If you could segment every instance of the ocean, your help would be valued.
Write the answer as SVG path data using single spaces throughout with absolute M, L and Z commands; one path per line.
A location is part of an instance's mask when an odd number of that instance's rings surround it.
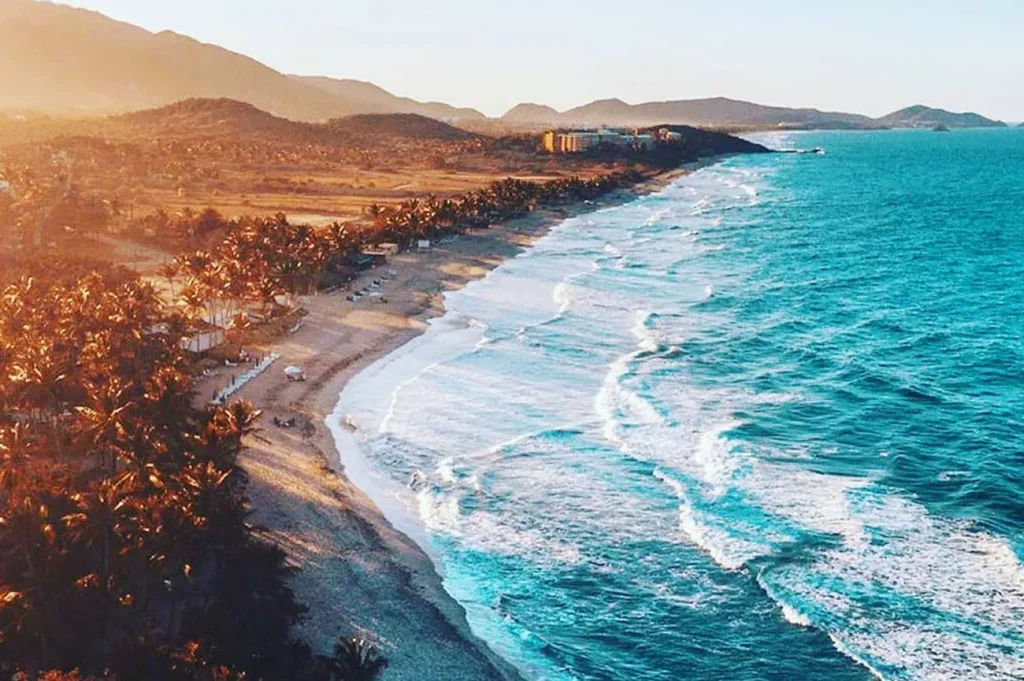
M 824 148 L 825 153 L 737 156 L 701 169 L 648 197 L 567 220 L 525 252 L 445 299 L 447 312 L 423 335 L 365 370 L 347 386 L 331 419 L 344 465 L 398 527 L 425 546 L 479 636 L 531 680 L 998 680 L 1024 677 L 1024 130 L 772 133 L 756 139 L 778 149 Z M 354 434 L 339 426 L 344 417 L 358 425 Z

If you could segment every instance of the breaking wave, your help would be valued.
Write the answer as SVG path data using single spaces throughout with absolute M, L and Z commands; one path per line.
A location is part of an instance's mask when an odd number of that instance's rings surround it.
M 1005 349 L 1020 336 L 1024 297 L 1012 295 L 1023 273 L 1020 246 L 976 250 L 970 258 L 954 257 L 963 233 L 948 205 L 960 194 L 983 193 L 993 203 L 1012 195 L 1013 178 L 993 178 L 972 167 L 934 193 L 936 166 L 918 146 L 933 138 L 893 133 L 798 141 L 829 148 L 830 154 L 735 158 L 695 172 L 652 196 L 564 222 L 525 253 L 446 299 L 447 313 L 423 335 L 362 373 L 348 385 L 331 420 L 346 468 L 401 529 L 428 548 L 475 630 L 531 679 L 672 679 L 683 668 L 691 679 L 815 678 L 907 681 L 1024 679 L 1024 579 L 1021 500 L 1024 400 L 1013 382 L 1024 372 L 1024 358 Z M 869 207 L 884 201 L 889 172 L 901 198 L 914 177 L 922 181 L 917 206 L 936 205 L 931 219 L 880 214 Z M 982 292 L 967 262 L 1006 281 L 987 281 Z M 989 154 L 1003 153 L 966 133 L 956 138 Z M 876 183 L 868 188 L 849 167 L 871 167 Z M 339 426 L 346 417 L 359 426 L 354 434 Z

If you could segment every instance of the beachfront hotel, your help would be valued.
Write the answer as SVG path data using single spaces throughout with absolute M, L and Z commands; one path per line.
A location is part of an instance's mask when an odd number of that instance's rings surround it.
M 645 152 L 653 150 L 657 141 L 653 135 L 636 133 L 632 134 L 627 134 L 616 131 L 602 129 L 595 131 L 573 131 L 569 132 L 547 131 L 543 137 L 543 149 L 549 153 L 560 154 L 582 153 L 600 147 L 620 149 L 631 149 L 636 151 Z

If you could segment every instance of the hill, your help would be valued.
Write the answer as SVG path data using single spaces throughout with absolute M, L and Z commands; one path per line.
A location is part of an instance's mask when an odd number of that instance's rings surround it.
M 511 123 L 533 122 L 545 125 L 583 125 L 646 126 L 660 124 L 678 124 L 690 126 L 752 128 L 758 127 L 823 128 L 869 128 L 878 126 L 869 117 L 856 114 L 825 112 L 810 108 L 800 109 L 767 106 L 719 97 L 718 98 L 653 102 L 631 105 L 617 99 L 599 100 L 561 113 L 549 108 L 535 105 L 519 105 L 503 116 L 502 120 Z
M 921 105 L 915 105 L 892 113 L 877 119 L 879 123 L 888 127 L 903 128 L 931 127 L 943 126 L 950 128 L 967 128 L 1006 127 L 1005 123 L 987 118 L 976 113 L 954 113 L 946 110 L 928 107 Z
M 561 114 L 561 118 L 569 122 L 580 124 L 587 123 L 626 124 L 646 124 L 655 123 L 655 120 L 644 120 L 644 116 L 640 111 L 645 105 L 634 107 L 619 99 L 613 98 L 594 101 L 586 105 L 571 109 Z M 662 122 L 683 123 L 683 120 L 673 120 L 677 117 L 671 115 L 657 119 Z
M 474 139 L 480 137 L 473 133 L 460 129 L 438 120 L 417 114 L 401 113 L 399 114 L 358 114 L 330 121 L 321 127 L 332 134 L 342 136 L 379 136 L 398 137 L 408 139 L 446 141 L 460 141 Z
M 688 155 L 688 160 L 693 160 L 726 154 L 768 153 L 772 150 L 764 146 L 730 134 L 682 125 L 665 124 L 652 127 L 649 131 L 665 128 L 682 135 L 681 145 Z
M 555 126 L 559 125 L 561 121 L 561 113 L 549 106 L 530 103 L 523 103 L 512 108 L 500 118 L 500 122 L 512 125 L 524 125 L 533 124 Z
M 156 34 L 95 12 L 34 0 L 0 0 L 0 110 L 40 112 L 53 115 L 94 116 L 155 108 L 183 100 L 224 98 L 244 102 L 277 116 L 299 121 L 321 121 L 357 113 L 413 113 L 447 120 L 483 118 L 481 113 L 437 103 L 423 103 L 393 95 L 370 83 L 287 76 L 248 57 L 168 31 Z
M 474 139 L 478 136 L 437 120 L 416 114 L 358 114 L 332 119 L 324 123 L 304 123 L 281 118 L 261 110 L 248 103 L 223 99 L 190 99 L 160 108 L 120 115 L 106 121 L 107 134 L 115 134 L 119 131 L 133 137 L 164 138 L 258 138 L 280 142 L 348 145 L 362 137 L 385 137 L 415 140 L 458 141 Z
M 224 98 L 214 99 L 193 98 L 161 107 L 107 117 L 76 119 L 20 116 L 15 118 L 0 115 L 0 147 L 12 144 L 36 143 L 58 138 L 90 138 L 129 142 L 168 140 L 253 142 L 348 147 L 365 147 L 375 140 L 453 142 L 481 139 L 478 135 L 418 114 L 360 114 L 332 119 L 323 123 L 298 122 L 275 116 L 248 103 Z
M 275 117 L 315 123 L 353 114 L 412 114 L 475 127 L 507 124 L 510 128 L 612 125 L 635 126 L 670 124 L 736 129 L 857 129 L 887 127 L 988 127 L 1005 125 L 973 113 L 960 114 L 921 106 L 910 107 L 876 120 L 863 115 L 806 108 L 777 107 L 724 98 L 659 101 L 632 105 L 618 99 L 600 100 L 562 112 L 541 104 L 520 104 L 493 122 L 478 111 L 437 102 L 422 102 L 395 95 L 369 82 L 312 76 L 288 76 L 246 56 L 169 31 L 154 33 L 94 12 L 36 0 L 0 0 L 0 111 L 81 117 L 114 114 L 156 108 L 191 99 L 223 99 L 247 103 Z
M 225 97 L 250 103 L 268 112 L 298 120 L 320 120 L 359 111 L 359 105 L 288 77 L 248 57 L 171 32 L 152 33 L 132 25 L 113 20 L 98 13 L 34 0 L 5 0 L 0 5 L 0 91 L 0 108 L 33 110 L 61 114 L 105 114 L 156 107 L 189 98 Z
M 291 76 L 297 81 L 317 87 L 344 100 L 357 102 L 362 113 L 409 113 L 445 121 L 461 122 L 485 120 L 484 114 L 472 108 L 458 108 L 439 102 L 420 102 L 410 98 L 397 96 L 372 83 L 348 79 L 337 79 L 315 76 Z
M 248 103 L 224 98 L 214 99 L 193 98 L 162 107 L 134 112 L 113 117 L 107 120 L 108 127 L 141 136 L 156 138 L 169 138 L 186 137 L 203 138 L 229 136 L 236 137 L 264 136 L 293 141 L 311 141 L 324 135 L 318 133 L 316 125 L 297 122 L 275 116 Z

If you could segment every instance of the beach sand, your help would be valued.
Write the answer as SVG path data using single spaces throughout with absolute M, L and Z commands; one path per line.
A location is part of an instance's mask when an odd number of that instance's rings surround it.
M 462 607 L 445 593 L 440 576 L 424 552 L 407 537 L 393 529 L 373 503 L 346 479 L 325 418 L 332 413 L 345 383 L 361 369 L 426 330 L 428 320 L 443 313 L 443 292 L 460 288 L 521 251 L 551 227 L 566 218 L 659 189 L 686 172 L 680 169 L 658 176 L 630 190 L 615 193 L 595 203 L 563 209 L 538 211 L 519 219 L 451 239 L 425 252 L 396 255 L 386 268 L 366 273 L 355 289 L 391 269 L 399 274 L 382 289 L 386 302 L 374 297 L 351 303 L 344 293 L 323 294 L 301 300 L 309 314 L 296 332 L 256 351 L 281 353 L 280 361 L 241 389 L 235 397 L 248 400 L 264 411 L 261 430 L 250 438 L 241 463 L 251 477 L 252 522 L 265 528 L 266 535 L 285 549 L 292 564 L 301 569 L 292 579 L 296 595 L 310 609 L 298 632 L 318 652 L 329 652 L 337 636 L 365 633 L 379 642 L 391 662 L 383 681 L 518 679 L 516 671 L 471 634 Z M 306 382 L 287 382 L 282 369 L 296 364 L 306 372 Z M 284 429 L 271 425 L 273 417 L 296 418 L 296 428 Z M 219 387 L 214 377 L 200 388 L 201 394 Z

